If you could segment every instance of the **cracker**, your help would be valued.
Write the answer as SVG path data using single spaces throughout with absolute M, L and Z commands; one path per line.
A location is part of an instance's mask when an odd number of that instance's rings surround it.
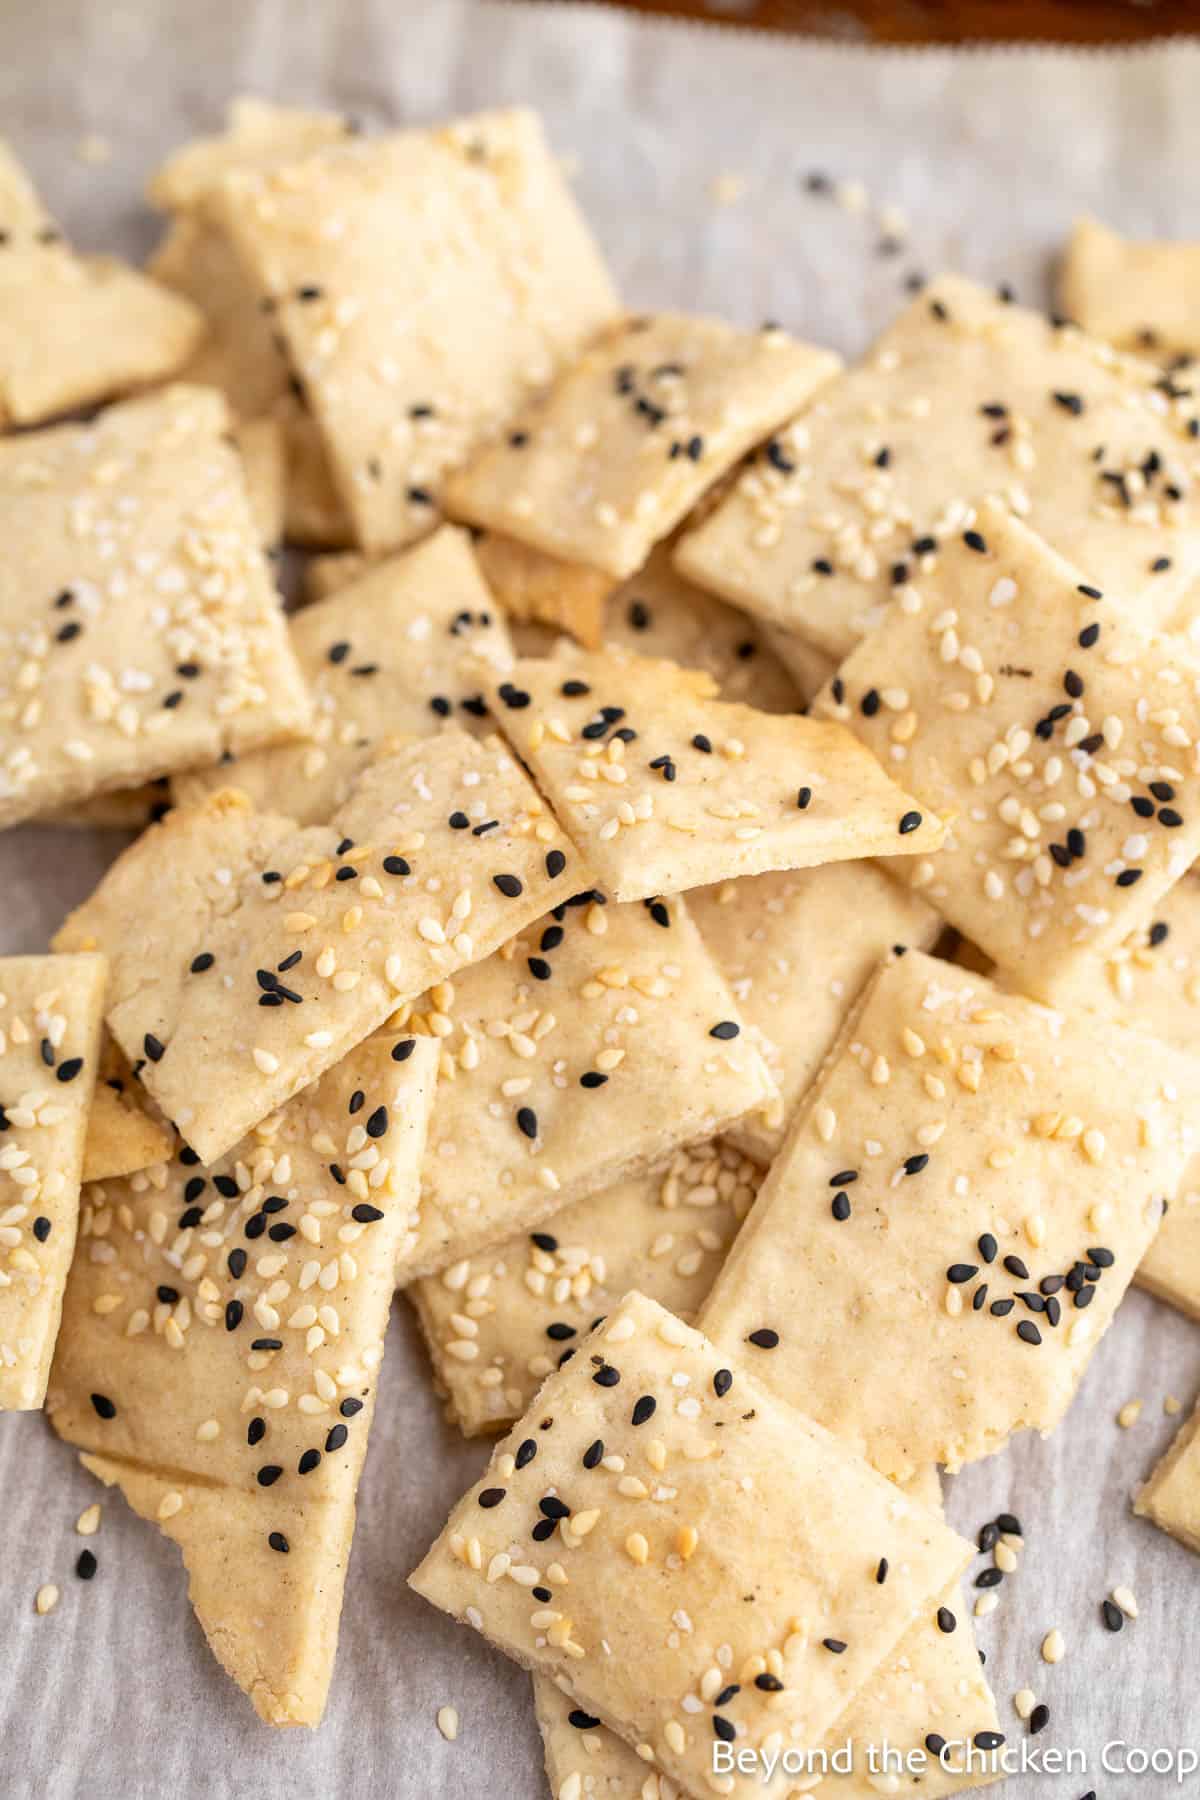
M 836 662 L 824 653 L 793 633 L 759 623 L 763 641 L 789 674 L 805 707 L 836 671 Z
M 208 333 L 186 366 L 188 381 L 220 389 L 235 416 L 249 420 L 268 413 L 287 389 L 288 367 L 276 344 L 271 318 L 262 312 L 255 292 L 225 236 L 198 216 L 184 215 L 174 219 L 146 267 L 154 279 L 203 311 Z
M 510 677 L 491 685 L 497 719 L 607 891 L 621 901 L 673 893 L 734 876 L 883 853 L 905 855 L 939 847 L 941 822 L 919 811 L 843 727 L 714 700 L 718 685 L 709 675 L 615 650 L 518 661 Z
M 1160 898 L 1200 852 L 1200 667 L 1173 638 L 1143 636 L 1120 603 L 1109 600 L 1025 527 L 997 508 L 984 508 L 975 531 L 946 546 L 915 615 L 899 610 L 850 656 L 813 710 L 843 721 L 927 807 L 954 818 L 939 858 L 909 869 L 925 897 L 987 954 L 1016 986 L 1047 1000 L 1150 916 Z
M 0 527 L 14 552 L 0 567 L 0 826 L 166 773 L 295 736 L 309 721 L 309 701 L 255 534 L 238 457 L 222 437 L 228 421 L 222 401 L 211 391 L 178 386 L 110 409 L 89 426 L 70 425 L 0 441 Z
M 479 742 L 449 727 L 439 736 L 381 758 L 358 777 L 348 802 L 329 825 L 304 828 L 277 814 L 258 813 L 238 790 L 223 790 L 197 808 L 173 810 L 113 864 L 90 899 L 72 914 L 55 937 L 57 948 L 105 947 L 113 963 L 106 1014 L 113 1035 L 137 1068 L 146 1090 L 197 1153 L 211 1161 L 380 1026 L 397 1006 L 490 952 L 572 890 L 582 871 L 527 779 L 497 739 Z
M 42 1406 L 76 1234 L 85 1139 L 95 1080 L 107 968 L 101 956 L 24 956 L 0 959 L 0 1410 L 32 1410 Z
M 776 1401 L 758 1381 L 656 1303 L 634 1292 L 598 1327 L 564 1369 L 549 1377 L 530 1412 L 494 1452 L 485 1475 L 459 1505 L 410 1583 L 426 1598 L 482 1631 L 494 1644 L 535 1672 L 568 1681 L 573 1699 L 633 1745 L 646 1745 L 656 1768 L 691 1792 L 708 1791 L 714 1739 L 737 1737 L 737 1748 L 815 1749 L 914 1618 L 965 1566 L 971 1547 L 867 1468 L 827 1433 Z M 793 1781 L 779 1768 L 765 1781 L 760 1767 L 752 1774 L 731 1773 L 725 1792 L 782 1797 Z M 551 1598 L 529 1593 L 527 1569 Z M 875 1579 L 881 1556 L 889 1562 L 886 1581 Z
M 1196 487 L 1195 402 L 1164 390 L 1160 370 L 1026 310 L 1006 304 L 961 277 L 943 277 L 907 308 L 862 363 L 824 389 L 741 479 L 733 494 L 679 549 L 678 566 L 692 579 L 842 659 L 887 613 L 890 601 L 908 604 L 923 594 L 941 542 L 972 526 L 979 503 L 991 495 L 1022 516 L 1060 552 L 1151 622 L 1165 624 L 1182 608 L 1200 569 L 1200 495 Z
M 703 493 L 757 443 L 794 414 L 842 365 L 834 354 L 798 342 L 773 325 L 751 333 L 710 318 L 667 313 L 627 318 L 611 326 L 500 436 L 448 481 L 444 503 L 453 515 L 506 534 L 546 553 L 627 579 L 643 565 L 651 549 L 682 521 Z
M 412 1016 L 441 1043 L 443 1077 L 423 1172 L 420 1214 L 400 1258 L 398 1282 L 431 1272 L 540 1223 L 561 1207 L 654 1167 L 681 1145 L 709 1136 L 775 1100 L 775 1090 L 758 1049 L 747 1038 L 735 1003 L 681 901 L 611 906 L 587 891 L 505 943 L 500 952 L 432 994 Z
M 371 558 L 358 551 L 348 550 L 315 555 L 309 558 L 304 569 L 304 601 L 309 604 L 326 599 L 350 583 L 358 580 L 376 566 L 378 559 Z
M 167 378 L 182 367 L 205 334 L 203 316 L 193 305 L 114 258 L 76 256 L 44 209 L 23 170 L 0 139 L 0 427 L 38 424 L 56 416 Z
M 439 1389 L 446 1395 L 450 1417 L 467 1436 L 505 1428 L 528 1408 L 542 1380 L 574 1353 L 574 1345 L 634 1286 L 670 1311 L 690 1320 L 707 1293 L 762 1180 L 757 1166 L 727 1144 L 708 1140 L 678 1151 L 662 1169 L 627 1179 L 561 1209 L 545 1231 L 524 1232 L 415 1283 L 407 1290 L 421 1321 Z M 453 1084 L 440 1088 L 441 1101 L 453 1094 Z
M 111 830 L 140 831 L 160 817 L 169 804 L 170 790 L 167 778 L 162 777 L 135 788 L 125 788 L 98 794 L 73 806 L 42 814 L 30 823 L 49 826 Z
M 227 233 L 262 298 L 274 304 L 273 321 L 324 435 L 337 485 L 363 549 L 392 549 L 424 533 L 433 520 L 443 476 L 511 417 L 528 393 L 548 381 L 616 311 L 615 295 L 605 269 L 531 112 L 484 113 L 435 131 L 411 131 L 333 148 L 278 170 L 230 172 L 206 204 L 206 217 Z
M 275 415 L 283 431 L 286 469 L 285 534 L 290 542 L 312 549 L 342 549 L 353 542 L 353 528 L 334 482 L 321 430 L 300 395 L 290 390 L 276 404 Z
M 1084 216 L 1075 221 L 1057 284 L 1062 309 L 1089 333 L 1148 356 L 1190 356 L 1200 350 L 1200 245 L 1193 243 L 1129 240 L 1095 219 Z
M 705 1330 L 727 1350 L 739 1349 L 774 1392 L 828 1423 L 885 1473 L 901 1479 L 930 1461 L 955 1468 L 999 1449 L 1018 1428 L 1050 1432 L 1059 1422 L 1159 1223 L 1162 1196 L 1172 1191 L 1194 1146 L 1193 1109 L 1200 1070 L 1147 1039 L 1104 1026 L 1092 1016 L 1062 1017 L 915 950 L 881 965 L 814 1086 L 701 1315 Z
M 135 1177 L 88 1189 L 52 1375 L 49 1411 L 56 1431 L 85 1452 L 84 1463 L 179 1545 L 190 1577 L 190 1597 L 214 1654 L 269 1724 L 318 1724 L 331 1677 L 354 1512 L 388 1319 L 397 1235 L 414 1193 L 435 1072 L 433 1056 L 410 1039 L 365 1043 L 216 1165 L 202 1169 L 184 1154 L 155 1182 Z
M 1135 1513 L 1150 1520 L 1191 1550 L 1200 1553 L 1200 1409 L 1199 1405 L 1180 1430 L 1148 1479 L 1135 1494 L 1133 1508 Z
M 98 1073 L 88 1118 L 81 1179 L 85 1184 L 126 1176 L 169 1160 L 176 1144 L 173 1132 L 149 1111 L 128 1062 L 107 1031 L 101 1033 Z
M 771 1109 L 750 1114 L 726 1133 L 730 1140 L 766 1166 L 780 1150 L 790 1118 L 836 1040 L 844 1020 L 882 957 L 896 944 L 932 950 L 942 926 L 932 909 L 872 864 L 859 862 L 764 874 L 693 891 L 688 898 L 692 916 L 766 1058 L 780 1095 Z
M 513 661 L 506 629 L 479 574 L 465 534 L 446 526 L 421 544 L 383 562 L 329 599 L 304 609 L 288 620 L 293 652 L 313 695 L 315 729 L 303 739 L 179 777 L 171 790 L 177 804 L 194 804 L 223 786 L 237 785 L 261 808 L 281 812 L 303 824 L 323 822 L 345 801 L 354 778 L 390 743 L 436 731 L 447 716 L 480 733 L 490 729 L 473 660 L 482 657 L 492 667 L 506 672 Z
M 356 133 L 354 122 L 337 113 L 277 105 L 255 96 L 236 96 L 227 104 L 225 131 L 211 136 L 198 138 L 179 147 L 166 158 L 147 183 L 146 196 L 152 205 L 166 212 L 189 212 L 196 208 L 227 173 L 234 169 L 263 168 L 319 150 Z
M 514 620 L 537 622 L 568 631 L 587 647 L 597 648 L 604 636 L 605 602 L 615 583 L 612 577 L 582 564 L 561 559 L 503 533 L 483 531 L 478 534 L 476 551 L 483 575 L 497 600 Z
M 283 535 L 285 492 L 285 443 L 282 429 L 277 420 L 267 415 L 241 421 L 234 429 L 234 440 L 242 462 L 248 502 L 259 542 L 268 552 L 279 545 Z

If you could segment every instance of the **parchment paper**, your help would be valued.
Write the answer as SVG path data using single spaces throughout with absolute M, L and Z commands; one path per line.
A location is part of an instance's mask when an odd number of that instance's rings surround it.
M 237 90 L 343 107 L 376 127 L 516 100 L 540 107 L 631 302 L 715 310 L 750 324 L 772 316 L 803 335 L 855 353 L 901 302 L 904 273 L 950 265 L 1042 300 L 1048 264 L 1075 212 L 1089 207 L 1129 230 L 1200 235 L 1200 53 L 1181 47 L 1128 54 L 873 52 L 641 22 L 598 7 L 355 0 L 325 5 L 266 0 L 7 0 L 0 8 L 0 122 L 80 245 L 144 253 L 156 228 L 138 200 L 144 174 L 178 140 L 216 124 L 224 99 Z M 37 1416 L 0 1418 L 0 1795 L 49 1797 L 376 1797 L 534 1800 L 545 1791 L 526 1677 L 408 1593 L 404 1580 L 486 1454 L 442 1425 L 407 1304 L 397 1303 L 365 1480 L 332 1700 L 319 1733 L 271 1734 L 209 1657 L 188 1606 L 176 1550 L 109 1498 L 90 1586 L 74 1579 L 76 1514 L 100 1492 Z M 1085 1748 L 1089 1774 L 1012 1778 L 1004 1800 L 1166 1800 L 1174 1779 L 1109 1776 L 1096 1761 L 1106 1741 L 1200 1746 L 1197 1609 L 1200 1562 L 1128 1512 L 1128 1496 L 1171 1434 L 1164 1394 L 1190 1402 L 1200 1374 L 1200 1332 L 1176 1313 L 1134 1294 L 1101 1349 L 1068 1422 L 1047 1444 L 1030 1439 L 951 1483 L 951 1520 L 969 1533 L 1003 1507 L 1021 1515 L 1029 1549 L 979 1633 L 1010 1736 L 1025 1736 L 1009 1698 L 1026 1681 L 1053 1710 L 1039 1743 Z M 29 828 L 0 837 L 0 951 L 35 950 L 117 850 L 120 839 Z M 901 205 L 912 219 L 912 243 L 896 258 L 877 255 L 878 221 L 809 197 L 798 177 L 813 169 L 863 183 L 873 202 Z M 1100 1627 L 1099 1602 L 1121 1581 L 1135 1587 L 1142 1616 L 1115 1638 Z M 1049 1670 L 1037 1650 L 1052 1625 L 1066 1636 L 1066 1660 Z M 36 1618 L 32 1596 L 50 1578 L 64 1590 L 54 1614 Z M 447 1702 L 462 1714 L 459 1741 L 443 1742 L 434 1715 Z M 83 162 L 77 147 L 89 132 L 110 141 L 111 162 Z M 1121 1432 L 1113 1415 L 1132 1396 L 1146 1401 L 1140 1424 Z

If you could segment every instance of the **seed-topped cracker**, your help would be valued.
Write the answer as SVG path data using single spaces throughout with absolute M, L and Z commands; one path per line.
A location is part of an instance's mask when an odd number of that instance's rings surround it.
M 1197 1406 L 1149 1477 L 1134 1495 L 1134 1512 L 1150 1520 L 1188 1548 L 1200 1554 L 1200 1406 Z
M 519 660 L 509 678 L 490 684 L 496 718 L 607 891 L 618 900 L 635 900 L 679 891 L 735 876 L 880 854 L 911 855 L 940 847 L 941 821 L 916 805 L 841 726 L 716 700 L 717 684 L 710 675 L 614 649 L 599 653 L 565 651 L 552 658 Z
M 325 821 L 346 799 L 353 779 L 384 747 L 437 730 L 451 717 L 472 731 L 494 730 L 475 675 L 467 672 L 477 657 L 504 673 L 514 661 L 505 624 L 479 574 L 465 534 L 445 526 L 424 542 L 383 562 L 333 596 L 289 618 L 290 643 L 313 696 L 314 728 L 302 741 L 238 758 L 176 779 L 172 790 L 177 803 L 192 804 L 221 787 L 237 785 L 259 806 L 284 813 L 303 824 Z
M 795 413 L 841 366 L 837 356 L 798 342 L 776 327 L 748 332 L 716 320 L 679 313 L 629 317 L 611 326 L 487 447 L 447 482 L 445 501 L 451 514 L 505 534 L 546 553 L 624 578 L 636 573 L 656 543 L 673 531 L 703 494 L 751 448 Z
M 507 941 L 497 953 L 437 989 L 416 1008 L 392 1015 L 392 1023 L 416 1024 L 439 1040 L 443 1075 L 423 1172 L 420 1211 L 399 1258 L 398 1281 L 426 1274 L 536 1225 L 569 1203 L 653 1168 L 680 1146 L 706 1137 L 775 1102 L 776 1092 L 759 1049 L 749 1039 L 731 995 L 681 900 L 609 905 L 599 892 L 585 891 Z
M 1090 216 L 1075 221 L 1059 273 L 1058 292 L 1063 311 L 1091 334 L 1154 359 L 1179 360 L 1178 387 L 1190 386 L 1189 359 L 1200 351 L 1200 246 L 1195 243 L 1129 240 Z
M 193 305 L 127 265 L 108 257 L 79 257 L 73 252 L 8 147 L 0 139 L 0 427 L 33 425 L 171 376 L 182 367 L 204 336 L 204 317 Z
M 532 113 L 515 110 L 480 114 L 435 131 L 414 131 L 338 145 L 282 167 L 231 170 L 204 202 L 205 216 L 228 237 L 271 316 L 290 367 L 322 429 L 338 489 L 363 548 L 391 549 L 423 534 L 435 519 L 443 477 L 513 416 L 527 396 L 548 382 L 618 310 L 610 279 Z
M 435 1073 L 431 1047 L 398 1037 L 361 1044 L 315 1086 L 257 1128 L 229 1157 L 205 1167 L 186 1149 L 155 1183 L 140 1176 L 88 1188 L 51 1381 L 49 1408 L 56 1431 L 85 1452 L 83 1463 L 179 1545 L 190 1577 L 190 1597 L 214 1654 L 271 1725 L 318 1724 L 331 1678 L 359 1481 L 383 1355 L 397 1239 L 414 1194 Z
M 210 1162 L 379 1027 L 398 1005 L 488 954 L 567 893 L 582 870 L 530 783 L 497 738 L 481 742 L 450 726 L 442 734 L 376 761 L 357 778 L 348 802 L 329 825 L 303 828 L 281 815 L 258 813 L 238 790 L 222 790 L 199 807 L 172 811 L 112 864 L 93 896 L 71 915 L 55 938 L 59 949 L 104 948 L 112 961 L 106 1020 L 147 1090 L 195 1151 Z
M 1050 1000 L 1143 922 L 1200 851 L 1200 665 L 1174 637 L 1143 635 L 1122 608 L 1001 508 L 984 508 L 975 528 L 944 549 L 916 616 L 898 611 L 853 653 L 815 703 L 815 711 L 844 722 L 927 807 L 954 818 L 939 857 L 906 871 L 928 900 L 993 959 L 1003 974 L 1024 990 Z
M 818 393 L 814 402 L 774 438 L 723 504 L 679 546 L 678 564 L 688 577 L 841 658 L 894 607 L 919 606 L 944 542 L 973 527 L 980 502 L 994 496 L 1150 624 L 1171 622 L 1200 571 L 1200 490 L 1196 479 L 1200 406 L 1153 367 L 997 297 L 959 277 L 943 277 L 926 289 L 887 331 L 862 363 Z
M 576 1706 L 600 1719 L 688 1792 L 706 1792 L 719 1745 L 802 1753 L 817 1746 L 920 1612 L 965 1567 L 970 1547 L 806 1418 L 777 1402 L 738 1356 L 730 1357 L 647 1297 L 633 1291 L 580 1346 L 574 1359 L 545 1382 L 529 1412 L 500 1445 L 411 1580 L 416 1590 L 532 1670 L 565 1682 Z M 794 1777 L 756 1761 L 751 1774 L 728 1769 L 728 1794 L 784 1796 Z M 715 1681 L 709 1675 L 718 1646 L 726 1646 Z
M 169 1160 L 176 1144 L 173 1132 L 148 1108 L 141 1086 L 108 1030 L 101 1033 L 98 1071 L 89 1112 L 81 1178 L 86 1184 L 128 1175 Z
M 296 736 L 309 722 L 310 703 L 254 528 L 238 455 L 222 438 L 229 424 L 224 404 L 212 391 L 180 386 L 111 408 L 95 420 L 0 440 L 0 525 L 14 553 L 0 563 L 0 826 L 157 776 Z
M 76 1234 L 85 1139 L 95 1082 L 107 968 L 102 956 L 25 956 L 0 959 L 0 1410 L 37 1410 L 43 1401 Z
M 898 944 L 931 950 L 943 927 L 932 908 L 869 862 L 831 864 L 807 870 L 768 873 L 692 891 L 688 900 L 691 915 L 765 1057 L 780 1094 L 771 1108 L 752 1113 L 726 1132 L 730 1140 L 766 1166 L 780 1150 L 790 1118 L 836 1040 L 845 1019 L 882 956 Z
M 705 1329 L 722 1347 L 750 1358 L 755 1374 L 782 1398 L 803 1405 L 895 1478 L 933 1461 L 954 1468 L 997 1450 L 1020 1428 L 1047 1433 L 1058 1424 L 1155 1231 L 1197 1140 L 1192 1122 L 1200 1067 L 1146 1038 L 1104 1026 L 1093 1016 L 1065 1017 L 999 990 L 984 978 L 912 951 L 881 965 L 814 1086 L 700 1317 Z M 884 1383 L 870 1374 L 884 1365 L 893 1373 Z

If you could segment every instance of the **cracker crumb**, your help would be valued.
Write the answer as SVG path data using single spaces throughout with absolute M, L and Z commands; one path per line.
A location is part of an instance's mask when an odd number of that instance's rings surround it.
M 1116 1415 L 1118 1425 L 1123 1429 L 1129 1429 L 1139 1420 L 1143 1405 L 1142 1400 L 1136 1398 L 1125 1403 Z
M 78 1517 L 75 1528 L 79 1535 L 88 1536 L 93 1535 L 98 1531 L 101 1520 L 101 1503 L 92 1503 Z
M 46 1583 L 39 1588 L 35 1597 L 35 1610 L 38 1615 L 44 1616 L 50 1613 L 56 1606 L 60 1597 L 60 1589 L 53 1583 Z
M 1061 1632 L 1056 1628 L 1050 1631 L 1044 1639 L 1041 1648 L 1042 1659 L 1048 1664 L 1056 1664 L 1061 1661 L 1065 1654 L 1066 1646 Z
M 1174 1394 L 1168 1394 L 1165 1398 L 1163 1404 L 1163 1410 L 1166 1415 L 1171 1416 L 1177 1415 L 1182 1409 L 1182 1403 Z
M 457 1709 L 451 1705 L 444 1705 L 438 1711 L 436 1718 L 437 1726 L 443 1738 L 450 1742 L 454 1742 L 457 1738 L 459 1730 L 459 1715 Z

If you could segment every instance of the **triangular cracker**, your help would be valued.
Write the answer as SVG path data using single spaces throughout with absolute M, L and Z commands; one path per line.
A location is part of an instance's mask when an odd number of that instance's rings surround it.
M 101 1035 L 98 1075 L 88 1118 L 81 1180 L 86 1184 L 126 1176 L 168 1160 L 175 1146 L 174 1133 L 147 1109 L 141 1089 L 126 1059 L 106 1029 Z
M 841 366 L 837 356 L 796 341 L 774 325 L 750 332 L 710 318 L 665 313 L 627 318 L 606 329 L 510 427 L 447 483 L 445 503 L 452 515 L 497 531 L 546 553 L 625 579 L 637 571 L 653 547 L 680 523 L 703 494 L 758 442 L 795 413 Z
M 102 956 L 25 956 L 0 959 L 0 1410 L 36 1409 L 42 1405 L 76 1233 L 85 1138 L 96 1075 L 107 968 Z
M 348 802 L 330 825 L 301 828 L 280 815 L 258 813 L 237 789 L 219 792 L 198 808 L 173 810 L 114 863 L 91 898 L 73 913 L 55 937 L 57 948 L 106 948 L 112 963 L 107 1022 L 153 1098 L 201 1157 L 211 1161 L 381 1025 L 397 1005 L 488 954 L 573 887 L 580 865 L 519 767 L 497 739 L 481 742 L 449 727 L 443 734 L 380 759 L 358 777 Z
M 956 1467 L 999 1449 L 1017 1429 L 1057 1426 L 1160 1221 L 1162 1197 L 1173 1192 L 1197 1139 L 1192 1123 L 1200 1068 L 1142 1037 L 1105 1027 L 1092 1016 L 1062 1017 L 915 950 L 881 965 L 803 1107 L 700 1317 L 706 1331 L 728 1351 L 740 1350 L 771 1389 L 829 1424 L 887 1474 L 901 1479 L 926 1462 Z
M 708 675 L 614 649 L 601 653 L 565 652 L 554 658 L 519 661 L 507 679 L 491 683 L 496 717 L 607 891 L 621 901 L 674 893 L 734 876 L 879 854 L 906 855 L 939 848 L 943 833 L 939 819 L 921 811 L 842 727 L 713 700 L 718 686 Z
M 903 606 L 919 601 L 941 543 L 974 526 L 977 506 L 990 495 L 1024 518 L 1059 551 L 1150 622 L 1168 624 L 1200 572 L 1200 488 L 1194 480 L 1196 403 L 1185 381 L 1177 395 L 1158 369 L 1004 300 L 959 277 L 942 277 L 926 289 L 882 336 L 863 362 L 829 385 L 768 447 L 717 511 L 679 546 L 679 566 L 690 578 L 801 636 L 838 659 L 885 616 L 891 600 Z
M 445 718 L 455 718 L 469 730 L 491 730 L 472 659 L 482 658 L 499 671 L 508 671 L 513 661 L 507 630 L 478 571 L 465 534 L 445 526 L 420 545 L 383 562 L 331 598 L 301 610 L 288 620 L 292 649 L 312 693 L 315 728 L 305 739 L 180 777 L 171 790 L 177 804 L 194 804 L 221 787 L 237 785 L 260 807 L 283 813 L 303 824 L 325 821 L 346 799 L 353 779 L 388 743 L 437 731 Z
M 1200 244 L 1126 239 L 1094 218 L 1077 218 L 1059 271 L 1058 290 L 1062 310 L 1089 333 L 1147 356 L 1188 358 L 1200 351 Z M 1188 385 L 1188 376 L 1182 375 L 1180 386 Z
M 658 1165 L 680 1145 L 709 1136 L 774 1101 L 775 1091 L 759 1050 L 747 1039 L 737 1007 L 681 901 L 605 906 L 603 896 L 584 893 L 509 940 L 498 953 L 437 990 L 421 1007 L 392 1017 L 397 1024 L 415 1019 L 440 1040 L 443 1074 L 422 1181 L 420 1216 L 401 1252 L 398 1281 L 430 1273 L 544 1220 L 564 1205 Z
M 939 858 L 906 871 L 929 901 L 988 955 L 1012 983 L 1047 1000 L 1151 915 L 1159 899 L 1200 852 L 1200 664 L 1173 638 L 1143 636 L 1118 599 L 1109 599 L 1025 527 L 998 508 L 983 508 L 976 529 L 945 547 L 915 615 L 899 610 L 851 655 L 813 709 L 843 721 L 926 806 L 954 819 Z
M 330 1681 L 361 1471 L 384 1347 L 397 1236 L 413 1199 L 435 1072 L 432 1050 L 408 1038 L 364 1044 L 212 1168 L 185 1154 L 157 1182 L 138 1177 L 89 1189 L 51 1382 L 50 1414 L 58 1434 L 87 1452 L 84 1463 L 180 1545 L 190 1577 L 190 1596 L 214 1653 L 269 1724 L 318 1724 Z
M 1167 1532 L 1192 1551 L 1200 1554 L 1200 1408 L 1199 1404 L 1176 1436 L 1148 1479 L 1135 1493 L 1133 1510 Z

